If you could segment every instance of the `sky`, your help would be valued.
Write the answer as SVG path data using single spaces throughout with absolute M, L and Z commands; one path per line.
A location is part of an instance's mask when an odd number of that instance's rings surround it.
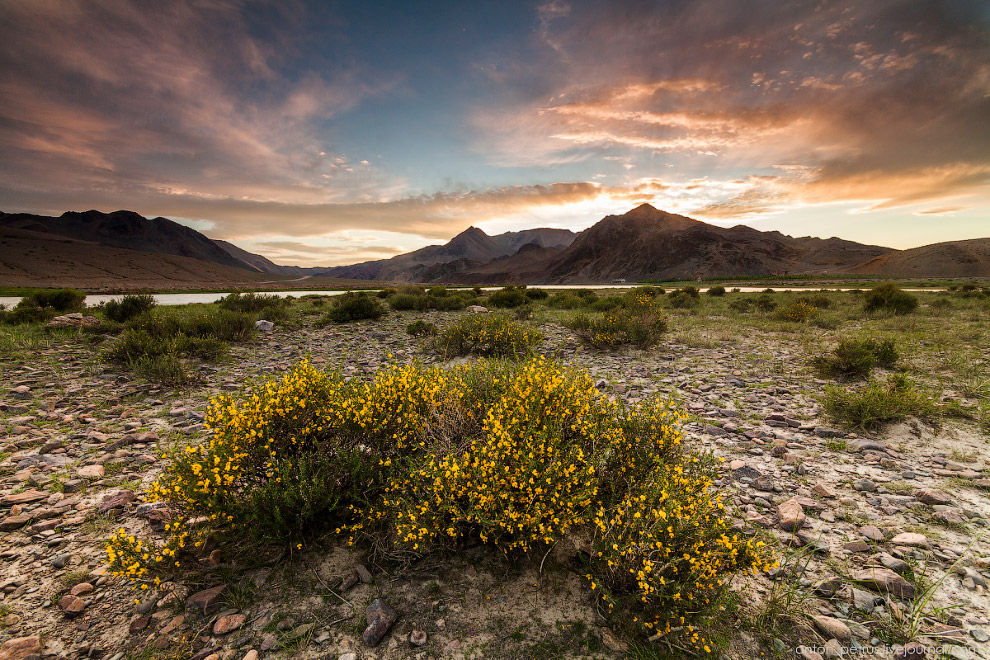
M 473 224 L 491 233 L 542 226 L 584 229 L 608 214 L 620 214 L 642 203 L 723 226 L 742 224 L 797 236 L 836 237 L 899 248 L 990 235 L 990 4 L 982 0 L 746 0 L 380 2 L 44 0 L 0 0 L 0 210 L 58 215 L 67 210 L 133 210 L 149 217 L 166 216 L 286 265 L 338 265 L 383 258 L 448 239 Z

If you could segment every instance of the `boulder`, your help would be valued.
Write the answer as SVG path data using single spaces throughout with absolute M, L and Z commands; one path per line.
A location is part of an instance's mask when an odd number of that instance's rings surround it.
M 397 613 L 383 599 L 377 598 L 372 601 L 367 610 L 366 615 L 367 626 L 362 635 L 365 644 L 370 647 L 375 647 L 381 642 L 385 635 L 398 617 Z

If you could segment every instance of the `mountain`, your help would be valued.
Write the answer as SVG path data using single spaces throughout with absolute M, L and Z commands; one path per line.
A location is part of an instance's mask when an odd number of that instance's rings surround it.
M 462 232 L 445 244 L 429 246 L 388 259 L 365 262 L 353 265 L 329 268 L 324 271 L 326 275 L 345 278 L 416 282 L 447 281 L 446 278 L 462 271 L 480 267 L 491 261 L 510 256 L 526 245 L 533 244 L 541 248 L 559 248 L 570 244 L 576 236 L 571 230 L 544 228 L 532 229 L 489 236 L 482 230 L 472 226 Z
M 893 252 L 891 248 L 863 245 L 839 239 L 793 238 L 777 232 L 764 232 L 742 225 L 729 228 L 717 227 L 688 217 L 661 211 L 646 203 L 622 215 L 610 215 L 584 231 L 566 248 L 538 253 L 531 250 L 500 263 L 494 262 L 451 275 L 455 282 L 476 282 L 483 276 L 498 276 L 494 281 L 548 283 L 591 283 L 622 279 L 629 281 L 682 278 L 822 272 L 851 267 L 863 261 Z
M 868 260 L 851 268 L 847 272 L 888 276 L 919 277 L 990 277 L 990 238 L 973 239 L 938 243 L 886 254 Z
M 272 276 L 205 260 L 170 254 L 158 254 L 120 248 L 49 233 L 0 225 L 0 284 L 7 286 L 40 287 L 76 287 L 88 289 L 122 289 L 201 288 L 254 286 L 265 280 L 271 280 Z
M 247 265 L 250 269 L 269 274 L 300 275 L 318 275 L 326 271 L 328 267 L 307 267 L 278 265 L 263 256 L 249 252 L 227 241 L 216 239 L 211 239 L 217 245 L 229 254 Z
M 83 212 L 67 212 L 56 218 L 29 214 L 14 214 L 0 213 L 0 227 L 27 230 L 71 238 L 103 245 L 149 253 L 182 256 L 228 266 L 257 271 L 254 267 L 232 255 L 198 231 L 165 218 L 148 219 L 134 212 L 123 210 L 107 213 L 92 210 Z

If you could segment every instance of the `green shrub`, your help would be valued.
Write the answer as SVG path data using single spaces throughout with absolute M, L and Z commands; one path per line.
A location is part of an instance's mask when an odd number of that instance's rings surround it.
M 779 305 L 767 295 L 762 295 L 753 302 L 754 306 L 760 311 L 766 313 L 774 311 Z
M 376 297 L 380 299 L 385 299 L 396 294 L 398 289 L 387 287 L 376 293 Z
M 33 292 L 24 297 L 17 305 L 34 306 L 55 311 L 59 313 L 64 313 L 81 311 L 85 306 L 84 302 L 86 294 L 77 290 L 65 288 L 54 290 L 41 290 Z
M 667 298 L 669 306 L 673 308 L 688 308 L 698 306 L 699 302 L 698 296 L 693 296 L 689 293 L 682 290 L 678 290 L 671 293 Z
M 543 334 L 537 330 L 513 320 L 504 314 L 494 313 L 482 313 L 466 316 L 457 323 L 443 330 L 437 337 L 434 343 L 434 348 L 447 357 L 471 354 L 500 357 L 519 356 L 529 353 L 534 346 L 543 340 Z
M 543 289 L 535 288 L 533 289 L 526 289 L 524 293 L 528 299 L 533 300 L 545 300 L 550 296 L 549 292 Z
M 493 306 L 501 308 L 514 308 L 526 304 L 530 300 L 524 291 L 515 288 L 507 287 L 501 290 L 493 292 L 489 297 L 489 301 Z
M 389 305 L 392 309 L 397 311 L 408 310 L 422 310 L 426 308 L 426 300 L 425 296 L 403 293 L 398 293 L 388 298 Z
M 818 309 L 802 301 L 797 301 L 785 307 L 779 308 L 773 312 L 772 317 L 775 321 L 805 322 L 817 315 Z
M 931 419 L 938 415 L 938 407 L 930 396 L 918 390 L 914 382 L 902 375 L 895 374 L 882 381 L 873 379 L 859 389 L 849 389 L 838 386 L 826 386 L 822 401 L 823 407 L 832 418 L 855 428 L 872 431 L 879 429 L 884 423 L 901 420 L 909 416 L 915 416 Z
M 583 341 L 597 348 L 613 348 L 624 345 L 632 345 L 643 347 L 655 344 L 666 330 L 666 322 L 661 315 L 661 309 L 656 298 L 640 293 L 628 306 L 617 311 L 607 311 L 596 317 L 579 314 L 567 324 Z
M 423 288 L 417 285 L 406 285 L 398 288 L 398 293 L 405 295 L 425 296 L 426 292 Z
M 128 328 L 102 352 L 102 358 L 106 361 L 133 366 L 145 358 L 153 358 L 170 355 L 194 357 L 211 361 L 219 360 L 227 355 L 228 345 L 218 338 L 209 336 L 190 336 L 182 333 L 166 336 L 160 336 L 153 334 L 144 328 Z
M 0 322 L 6 325 L 22 325 L 34 323 L 44 323 L 58 314 L 54 310 L 40 307 L 32 303 L 26 303 L 22 300 L 11 310 L 0 311 Z
M 819 309 L 829 309 L 832 305 L 831 299 L 825 295 L 816 295 L 812 296 L 801 296 L 796 299 L 796 302 L 800 302 Z
M 437 334 L 438 330 L 435 324 L 422 320 L 417 320 L 409 324 L 408 323 L 406 330 L 409 335 L 418 336 L 432 336 Z
M 463 309 L 474 300 L 460 295 L 449 295 L 444 297 L 427 297 L 427 308 L 443 311 L 451 311 Z
M 567 292 L 553 294 L 545 303 L 550 307 L 558 309 L 575 309 L 584 307 L 586 303 L 586 299 L 579 296 L 573 293 Z
M 728 307 L 731 310 L 739 312 L 749 312 L 753 305 L 753 300 L 746 298 L 738 298 L 729 302 Z
M 105 303 L 102 308 L 104 314 L 107 319 L 120 323 L 125 322 L 156 307 L 157 303 L 152 295 L 126 295 L 119 300 L 110 300 Z
M 861 378 L 869 375 L 874 366 L 892 367 L 899 357 L 894 341 L 889 339 L 883 340 L 870 338 L 861 340 L 851 339 L 842 340 L 839 344 L 831 353 L 815 358 L 812 363 L 822 375 L 855 378 Z
M 164 311 L 157 309 L 134 317 L 126 323 L 126 328 L 142 329 L 155 338 L 166 339 L 180 335 L 186 335 L 192 337 L 209 337 L 223 341 L 234 342 L 244 341 L 253 337 L 256 331 L 252 317 L 244 313 L 224 309 L 189 315 Z
M 221 308 L 234 311 L 243 312 L 255 312 L 275 308 L 282 308 L 290 306 L 291 302 L 288 298 L 267 294 L 258 294 L 251 292 L 242 294 L 240 293 L 232 293 L 220 299 L 217 303 Z
M 666 292 L 665 288 L 648 285 L 634 288 L 627 293 L 626 296 L 633 297 L 643 295 L 655 298 L 659 296 L 663 296 Z
M 712 296 L 719 297 L 725 295 L 726 291 L 725 287 L 720 285 L 708 287 L 707 295 Z
M 430 297 L 436 297 L 438 298 L 447 296 L 449 292 L 446 287 L 440 286 L 431 287 L 427 292 L 426 295 Z
M 385 315 L 385 309 L 377 298 L 364 294 L 350 292 L 337 297 L 334 307 L 329 310 L 324 318 L 324 322 L 334 323 L 338 324 L 367 319 L 376 320 Z
M 174 354 L 169 353 L 158 355 L 141 357 L 132 364 L 132 370 L 139 375 L 151 381 L 171 387 L 179 387 L 196 380 L 189 372 L 180 359 Z
M 601 297 L 592 302 L 588 307 L 597 312 L 603 312 L 615 310 L 624 307 L 626 303 L 624 298 L 620 296 L 604 296 L 606 297 Z
M 765 288 L 762 293 L 764 294 L 771 295 L 775 293 L 774 289 L 770 288 Z
M 907 314 L 914 311 L 919 306 L 917 297 L 903 291 L 895 285 L 888 283 L 874 288 L 864 294 L 864 310 L 868 313 L 883 311 L 899 315 Z

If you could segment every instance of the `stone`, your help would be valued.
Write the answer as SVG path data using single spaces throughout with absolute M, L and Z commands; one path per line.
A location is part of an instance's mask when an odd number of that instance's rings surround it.
M 94 592 L 94 586 L 90 583 L 84 582 L 75 585 L 71 589 L 69 593 L 74 596 L 82 596 Z
M 824 645 L 825 655 L 826 658 L 842 658 L 845 652 L 843 645 L 838 639 L 833 638 L 828 640 Z
M 362 564 L 357 564 L 355 567 L 355 572 L 359 579 L 361 583 L 369 584 L 373 581 L 373 577 L 367 567 Z
M 859 529 L 859 532 L 866 538 L 871 541 L 878 542 L 878 543 L 883 541 L 884 535 L 882 531 L 876 527 L 871 525 L 867 525 Z
M 477 313 L 485 313 L 489 311 L 487 308 L 479 305 L 471 305 L 466 308 L 468 312 Z
M 0 649 L 0 660 L 25 660 L 28 656 L 35 655 L 40 655 L 42 651 L 42 646 L 40 636 L 34 635 L 11 639 L 6 641 Z
M 69 594 L 65 594 L 59 601 L 59 606 L 63 613 L 69 618 L 74 618 L 83 612 L 86 607 L 86 603 L 82 598 Z
M 619 639 L 610 628 L 604 627 L 601 630 L 601 636 L 602 644 L 610 651 L 614 653 L 624 653 L 628 651 L 628 644 L 622 640 Z
M 20 504 L 26 504 L 40 501 L 48 498 L 50 493 L 32 489 L 4 496 L 0 502 L 6 506 L 10 506 Z
M 365 644 L 370 647 L 374 647 L 379 644 L 398 617 L 397 613 L 386 602 L 380 598 L 376 598 L 371 602 L 366 612 L 366 618 L 367 626 L 363 633 L 362 637 Z
M 266 333 L 273 332 L 275 327 L 273 322 L 268 321 L 263 319 L 255 322 L 255 326 L 258 331 Z
M 822 655 L 817 652 L 814 647 L 806 646 L 800 646 L 796 649 L 799 658 L 802 660 L 824 660 Z
M 219 608 L 222 594 L 227 590 L 227 585 L 219 585 L 214 587 L 200 591 L 188 597 L 186 604 L 187 609 L 198 610 L 205 616 Z
M 871 545 L 863 541 L 851 541 L 843 544 L 843 548 L 848 551 L 853 553 L 868 552 L 872 547 Z
M 150 623 L 151 619 L 149 616 L 145 615 L 134 618 L 129 625 L 129 634 L 135 634 L 148 627 Z
M 854 489 L 861 492 L 875 492 L 877 489 L 876 485 L 873 481 L 864 478 L 856 480 L 853 484 Z
M 902 598 L 913 598 L 915 594 L 915 587 L 898 574 L 886 568 L 868 568 L 854 575 L 854 581 L 862 584 L 881 593 L 889 593 Z
M 852 638 L 852 634 L 848 626 L 842 621 L 836 618 L 822 615 L 817 615 L 813 617 L 813 621 L 815 628 L 819 630 L 826 639 L 833 638 L 837 639 L 843 642 L 849 642 Z
M 990 641 L 990 634 L 983 630 L 974 628 L 969 631 L 972 638 L 978 642 L 983 643 Z
M 853 587 L 851 590 L 851 600 L 854 608 L 867 614 L 872 613 L 875 608 L 877 597 L 873 594 Z
M 351 653 L 346 653 L 339 656 L 337 660 L 358 660 L 358 657 L 356 653 L 350 652 Z
M 877 557 L 883 567 L 902 574 L 908 573 L 911 569 L 910 564 L 887 553 L 880 553 Z
M 71 313 L 65 315 L 57 316 L 51 319 L 46 325 L 50 327 L 86 327 L 97 326 L 101 323 L 97 317 L 83 315 L 82 313 Z
M 132 490 L 121 490 L 104 498 L 98 508 L 99 513 L 104 514 L 114 509 L 123 508 L 137 497 Z
M 0 521 L 0 531 L 13 531 L 19 529 L 28 523 L 32 519 L 30 515 L 23 515 L 18 515 L 10 516 Z
M 213 627 L 213 634 L 218 636 L 228 634 L 242 627 L 246 619 L 246 615 L 242 614 L 233 614 L 218 618 Z
M 930 543 L 926 536 L 920 533 L 904 532 L 897 535 L 890 540 L 890 543 L 894 545 L 900 545 L 912 547 L 922 547 L 926 548 L 930 547 Z
M 792 498 L 778 505 L 777 510 L 780 521 L 780 528 L 785 531 L 790 532 L 796 532 L 802 527 L 806 519 L 801 504 L 797 502 L 796 498 Z
M 258 660 L 259 656 L 258 651 L 254 649 L 250 649 L 244 656 L 242 660 Z
M 913 496 L 920 501 L 929 505 L 945 505 L 950 504 L 954 501 L 951 496 L 944 492 L 936 489 L 919 489 L 913 493 Z
M 77 476 L 81 478 L 99 479 L 105 477 L 105 468 L 103 465 L 96 464 L 92 465 L 87 465 L 80 467 L 77 471 Z
M 410 634 L 409 641 L 411 645 L 418 647 L 424 646 L 427 643 L 428 637 L 426 632 L 421 630 L 413 630 Z
M 833 499 L 837 497 L 836 493 L 832 490 L 827 485 L 823 484 L 816 484 L 812 489 L 813 493 L 827 499 Z

